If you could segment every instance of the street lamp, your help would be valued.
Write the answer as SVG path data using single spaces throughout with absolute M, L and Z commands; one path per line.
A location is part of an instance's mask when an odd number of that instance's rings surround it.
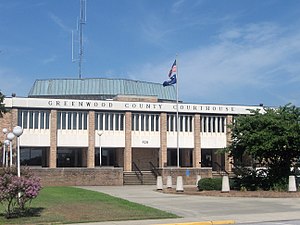
M 3 153 L 3 166 L 5 165 L 5 161 L 6 159 L 5 158 L 6 152 L 6 148 L 7 144 L 5 147 L 5 141 L 4 139 Z M 8 132 L 8 129 L 7 128 L 3 128 L 3 130 L 2 130 L 5 136 Z
M 10 132 L 10 133 L 7 134 L 7 140 L 9 141 L 10 151 L 10 166 L 12 166 L 12 140 L 14 139 L 15 135 L 14 134 Z
M 3 167 L 6 163 L 6 168 L 8 165 L 8 151 L 6 151 L 6 148 L 9 144 L 9 140 L 5 140 L 4 142 L 3 149 Z
M 13 133 L 17 138 L 17 163 L 18 177 L 20 177 L 20 139 L 19 141 L 21 134 L 22 136 L 23 130 L 20 126 L 17 126 L 13 128 Z
M 103 131 L 98 131 L 97 133 L 99 137 L 99 165 L 101 168 L 102 164 L 102 153 L 101 138 L 102 134 L 103 136 Z

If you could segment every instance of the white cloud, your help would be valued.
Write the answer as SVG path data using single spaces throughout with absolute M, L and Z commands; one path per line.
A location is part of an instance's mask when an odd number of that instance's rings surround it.
M 49 16 L 53 22 L 59 26 L 60 28 L 66 32 L 68 32 L 68 33 L 72 31 L 72 29 L 68 27 L 68 26 L 64 24 L 63 20 L 54 14 L 50 12 L 49 15 Z
M 285 104 L 288 99 L 300 104 L 300 100 L 295 97 L 295 89 L 289 91 L 288 87 L 289 83 L 300 82 L 300 67 L 297 59 L 300 54 L 300 33 L 291 27 L 280 27 L 275 24 L 266 23 L 250 24 L 240 27 L 234 27 L 227 30 L 223 30 L 216 38 L 214 44 L 180 53 L 178 63 L 180 88 L 181 98 L 186 101 L 200 101 L 224 103 L 232 103 L 238 99 L 246 101 L 244 104 L 249 104 L 258 103 L 262 100 L 271 104 Z M 167 79 L 167 73 L 172 62 L 164 62 L 157 65 L 146 65 L 137 75 L 139 79 L 150 80 L 157 82 L 161 82 Z M 242 95 L 247 92 L 247 98 Z M 300 91 L 296 93 L 300 98 Z M 287 89 L 286 93 L 281 91 Z M 269 96 L 264 96 L 266 92 Z
M 56 55 L 53 55 L 43 60 L 42 61 L 43 64 L 48 64 L 56 61 L 57 57 Z

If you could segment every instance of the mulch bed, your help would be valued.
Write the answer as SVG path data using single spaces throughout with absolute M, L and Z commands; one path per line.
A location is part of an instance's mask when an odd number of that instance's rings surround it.
M 266 191 L 237 191 L 233 190 L 229 192 L 213 191 L 198 191 L 197 187 L 185 187 L 183 192 L 176 192 L 176 189 L 172 188 L 173 189 L 163 189 L 162 193 L 173 194 L 179 194 L 194 195 L 205 196 L 226 197 L 250 197 L 269 198 L 298 198 L 300 197 L 300 193 L 299 191 L 295 192 L 286 192 Z

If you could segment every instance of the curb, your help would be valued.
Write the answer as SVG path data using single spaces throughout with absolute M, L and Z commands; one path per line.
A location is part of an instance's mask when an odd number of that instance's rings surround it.
M 161 224 L 155 224 L 158 225 L 216 225 L 231 224 L 235 224 L 235 221 L 233 220 L 224 220 L 222 221 L 209 221 L 193 222 L 181 223 L 177 223 Z

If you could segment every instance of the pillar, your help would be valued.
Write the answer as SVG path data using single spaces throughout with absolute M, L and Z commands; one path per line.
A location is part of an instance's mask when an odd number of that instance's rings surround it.
M 57 164 L 57 110 L 51 110 L 50 128 L 50 145 L 49 162 L 49 168 L 56 168 Z
M 88 141 L 87 158 L 87 168 L 94 168 L 95 166 L 95 111 L 89 111 L 88 118 L 89 118 L 88 129 Z
M 164 167 L 167 163 L 167 114 L 165 113 L 161 113 L 160 116 L 160 142 L 159 159 L 159 168 L 164 168 Z
M 200 130 L 201 126 L 200 121 L 200 114 L 195 114 L 194 117 L 194 141 L 193 158 L 193 167 L 198 168 L 202 167 L 200 166 L 202 165 L 198 162 L 201 162 L 201 139 Z
M 130 112 L 126 112 L 125 115 L 125 141 L 124 158 L 124 171 L 132 171 L 132 126 L 131 119 L 132 121 L 132 113 Z

